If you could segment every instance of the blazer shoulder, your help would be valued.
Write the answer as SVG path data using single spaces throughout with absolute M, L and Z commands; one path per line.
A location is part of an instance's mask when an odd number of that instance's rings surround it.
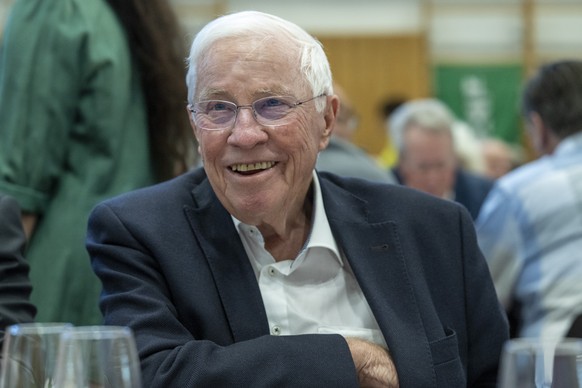
M 89 222 L 91 226 L 104 215 L 113 212 L 118 217 L 126 222 L 133 224 L 142 224 L 142 228 L 147 224 L 153 225 L 161 223 L 166 224 L 171 220 L 182 219 L 186 207 L 197 207 L 196 203 L 197 199 L 195 192 L 200 190 L 201 201 L 212 197 L 210 186 L 203 173 L 192 171 L 167 181 L 125 193 L 105 200 L 95 205 L 90 214 Z M 197 190 L 198 186 L 203 187 L 208 186 L 208 189 Z
M 121 205 L 126 206 L 146 206 L 150 205 L 158 207 L 163 202 L 173 202 L 191 196 L 192 191 L 199 185 L 205 181 L 206 177 L 203 171 L 194 170 L 169 180 L 149 186 L 126 192 L 100 202 L 112 207 L 116 207 Z

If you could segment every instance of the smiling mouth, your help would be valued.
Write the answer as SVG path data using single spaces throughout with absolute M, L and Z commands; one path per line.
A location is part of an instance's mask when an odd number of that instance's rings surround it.
M 234 172 L 245 174 L 251 174 L 266 170 L 272 168 L 277 162 L 256 162 L 258 163 L 242 164 L 235 164 L 228 167 Z

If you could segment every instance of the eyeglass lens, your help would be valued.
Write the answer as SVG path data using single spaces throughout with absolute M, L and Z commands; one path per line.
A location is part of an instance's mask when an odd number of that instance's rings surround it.
M 251 106 L 238 106 L 231 102 L 218 100 L 202 101 L 194 105 L 194 117 L 196 122 L 201 128 L 212 129 L 224 129 L 232 126 L 236 118 L 238 109 L 243 108 L 252 108 L 256 119 L 260 124 L 269 125 L 279 124 L 293 109 L 297 104 L 292 97 L 265 97 L 253 102 Z

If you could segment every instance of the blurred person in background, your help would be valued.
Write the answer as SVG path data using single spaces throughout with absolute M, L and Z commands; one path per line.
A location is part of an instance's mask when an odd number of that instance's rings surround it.
M 328 171 L 342 176 L 355 177 L 386 183 L 397 183 L 392 173 L 380 167 L 376 161 L 363 150 L 353 143 L 353 138 L 358 125 L 358 117 L 351 101 L 343 89 L 338 85 L 334 83 L 334 91 L 340 99 L 340 106 L 338 115 L 336 119 L 333 133 L 329 143 L 326 148 L 319 153 L 316 165 L 317 170 Z
M 379 165 L 387 170 L 396 164 L 397 158 L 397 152 L 394 143 L 391 139 L 390 130 L 390 119 L 395 110 L 407 101 L 409 99 L 402 96 L 393 96 L 385 99 L 380 106 L 379 112 L 386 135 L 386 142 L 376 158 Z
M 474 130 L 467 122 L 456 119 L 451 127 L 453 135 L 453 142 L 457 159 L 457 167 L 465 171 L 479 175 L 483 175 L 484 163 L 480 150 L 480 140 L 476 135 Z
M 36 312 L 34 305 L 30 303 L 29 298 L 31 290 L 31 284 L 28 276 L 29 267 L 23 255 L 25 248 L 26 240 L 21 221 L 21 214 L 18 204 L 13 198 L 0 194 L 0 348 L 1 350 L 4 335 L 4 331 L 7 326 L 18 323 L 33 322 Z
M 31 268 L 30 276 L 33 286 L 32 301 L 38 307 L 38 321 L 64 321 L 76 324 L 97 324 L 103 320 L 98 309 L 99 282 L 91 270 L 84 244 L 88 214 L 97 202 L 113 195 L 168 179 L 186 170 L 192 146 L 188 121 L 183 114 L 186 89 L 183 84 L 185 52 L 177 20 L 167 0 L 16 0 L 13 5 L 4 31 L 0 55 L 0 190 L 18 200 L 23 212 L 23 225 L 30 240 L 26 254 Z
M 512 330 L 514 335 L 522 337 L 560 337 L 565 335 L 582 310 L 582 61 L 559 61 L 542 66 L 536 75 L 530 79 L 523 93 L 522 109 L 529 135 L 535 148 L 541 157 L 510 172 L 499 179 L 484 204 L 476 223 L 480 246 L 488 262 L 500 301 L 514 320 Z
M 455 125 L 455 118 L 447 106 L 439 100 L 433 99 L 420 99 L 409 101 L 400 106 L 392 115 L 390 121 L 390 128 L 391 138 L 398 151 L 398 160 L 393 172 L 401 184 L 426 192 L 437 197 L 455 201 L 466 207 L 475 220 L 483 202 L 492 185 L 491 181 L 475 174 L 467 171 L 461 167 L 454 142 L 453 126 Z
M 480 152 L 482 156 L 484 165 L 483 174 L 493 180 L 497 179 L 511 171 L 521 163 L 516 151 L 512 147 L 509 143 L 497 138 L 487 138 L 480 141 Z

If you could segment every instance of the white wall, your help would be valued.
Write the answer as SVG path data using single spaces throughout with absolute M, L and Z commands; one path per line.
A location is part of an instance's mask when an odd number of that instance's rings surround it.
M 233 11 L 253 9 L 275 14 L 297 23 L 314 34 L 384 34 L 417 31 L 421 28 L 421 6 L 418 1 L 376 0 L 356 0 L 352 1 L 332 0 L 306 0 L 284 1 L 252 0 L 238 0 L 229 2 L 229 8 Z
M 217 8 L 229 12 L 251 9 L 272 13 L 293 21 L 314 34 L 342 35 L 373 34 L 394 34 L 427 31 L 432 55 L 434 60 L 515 61 L 521 58 L 524 35 L 524 24 L 521 7 L 524 0 L 282 0 L 170 0 L 177 8 L 187 29 L 193 34 L 213 16 Z M 582 0 L 535 0 L 535 49 L 539 58 L 548 59 L 565 57 L 582 58 Z M 0 0 L 0 31 L 3 24 L 9 5 L 15 0 Z

